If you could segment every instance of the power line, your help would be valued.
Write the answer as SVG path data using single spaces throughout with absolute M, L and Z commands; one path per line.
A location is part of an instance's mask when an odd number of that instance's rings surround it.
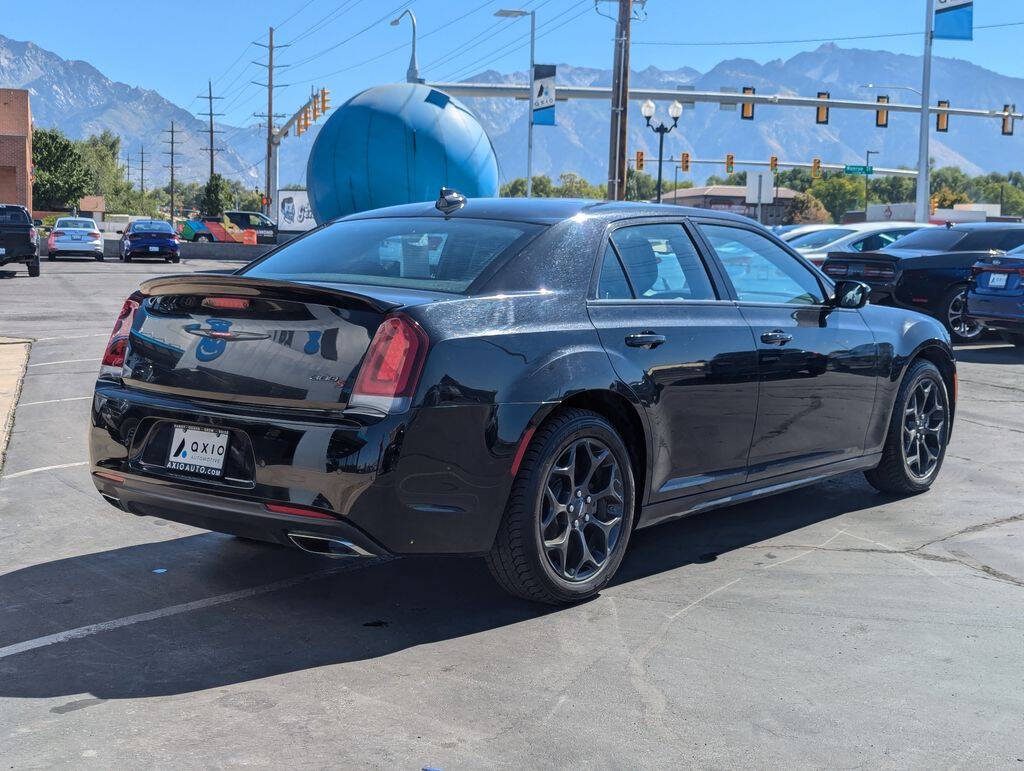
M 143 197 L 145 196 L 145 154 L 144 145 L 140 145 L 140 192 Z
M 414 0 L 406 0 L 403 3 L 346 38 L 328 47 L 297 62 L 290 63 L 290 67 L 300 67 L 340 47 L 384 21 L 395 16 L 399 12 L 411 5 Z
M 214 174 L 214 154 L 223 148 L 216 148 L 214 141 L 214 134 L 223 132 L 214 129 L 214 117 L 222 115 L 224 113 L 215 113 L 213 109 L 213 103 L 215 99 L 223 99 L 223 96 L 214 96 L 212 92 L 212 81 L 208 81 L 208 94 L 205 96 L 201 95 L 197 98 L 204 98 L 208 100 L 208 112 L 199 114 L 207 116 L 209 121 L 208 134 L 208 147 L 203 150 L 209 153 L 209 169 L 211 179 Z
M 327 25 L 336 20 L 360 3 L 363 0 L 342 0 L 334 9 L 294 37 L 291 42 L 296 43 L 314 34 Z
M 446 53 L 422 66 L 421 69 L 425 71 L 449 62 L 461 55 L 489 41 L 493 41 L 494 35 L 490 34 L 492 30 L 502 27 L 506 29 L 511 28 L 514 23 L 515 18 L 499 18 L 498 20 L 461 43 Z M 537 0 L 530 0 L 523 5 L 523 10 L 527 10 Z
M 925 34 L 922 30 L 913 32 L 882 33 L 814 38 L 769 40 L 725 41 L 707 42 L 675 41 L 633 41 L 633 45 L 689 47 L 739 46 L 760 45 L 772 45 L 806 43 L 818 43 L 919 36 Z M 974 30 L 1024 26 L 1024 21 L 984 25 L 975 25 Z

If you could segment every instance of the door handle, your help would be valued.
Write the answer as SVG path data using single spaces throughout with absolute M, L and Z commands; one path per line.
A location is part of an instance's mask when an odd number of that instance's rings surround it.
M 630 334 L 625 337 L 625 342 L 626 346 L 653 349 L 666 342 L 666 336 L 652 332 L 644 332 Z
M 779 329 L 778 329 L 762 333 L 761 340 L 763 343 L 770 344 L 784 345 L 792 340 L 793 336 Z

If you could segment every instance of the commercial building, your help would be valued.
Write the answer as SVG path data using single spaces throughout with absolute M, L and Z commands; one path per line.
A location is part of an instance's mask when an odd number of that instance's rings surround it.
M 0 203 L 18 204 L 32 210 L 32 124 L 28 91 L 21 89 L 0 89 Z
M 753 218 L 757 217 L 757 204 L 746 204 L 746 188 L 742 186 L 714 185 L 710 186 L 677 189 L 663 194 L 662 202 L 685 206 L 733 212 Z M 774 202 L 762 205 L 762 223 L 768 225 L 782 224 L 790 207 L 793 198 L 798 195 L 797 191 L 782 186 L 775 189 Z

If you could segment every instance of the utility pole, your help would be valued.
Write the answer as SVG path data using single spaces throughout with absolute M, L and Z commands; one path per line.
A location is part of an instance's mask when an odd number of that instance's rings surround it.
M 275 138 L 274 123 L 275 117 L 284 117 L 275 114 L 273 109 L 274 75 L 275 66 L 274 61 L 275 44 L 274 39 L 274 27 L 268 27 L 268 43 L 254 43 L 267 49 L 268 55 L 266 64 L 259 62 L 254 63 L 267 69 L 267 84 L 253 82 L 258 85 L 267 87 L 267 112 L 265 116 L 257 114 L 257 117 L 265 117 L 267 122 L 266 143 L 265 174 L 265 196 L 268 204 L 264 207 L 264 213 L 269 216 L 275 201 L 276 191 L 271 188 L 276 186 L 277 142 Z M 282 45 L 276 47 L 287 47 Z
M 608 187 L 608 199 L 613 200 L 621 200 L 625 198 L 627 158 L 626 142 L 627 132 L 630 34 L 633 0 L 618 0 L 618 13 L 616 25 L 615 44 L 612 78 L 612 97 L 610 131 Z
M 174 225 L 175 199 L 175 176 L 176 166 L 175 162 L 176 138 L 176 128 L 173 120 L 169 128 L 170 140 L 163 140 L 170 146 L 170 150 L 165 152 L 170 158 L 170 162 L 168 166 L 164 166 L 170 170 L 170 221 L 173 229 Z
M 208 112 L 199 114 L 208 117 L 208 147 L 202 150 L 209 152 L 209 172 L 211 179 L 214 174 L 214 155 L 222 148 L 216 148 L 214 142 L 214 133 L 222 133 L 214 130 L 214 117 L 222 115 L 221 113 L 215 113 L 213 109 L 213 103 L 215 99 L 222 99 L 222 96 L 214 96 L 212 92 L 212 81 L 208 80 L 208 94 L 197 97 L 208 100 Z
M 130 167 L 131 159 L 130 152 L 126 151 L 125 154 L 125 180 L 131 185 L 131 172 Z
M 865 172 L 865 188 L 864 192 L 865 198 L 865 220 L 867 216 L 867 210 L 869 203 L 869 185 L 870 175 Z M 876 151 L 866 150 L 866 156 L 865 167 L 871 167 L 871 156 L 875 154 L 880 154 L 880 151 Z
M 922 223 L 928 222 L 930 215 L 929 135 L 930 127 L 930 96 L 932 53 L 934 33 L 935 0 L 926 0 L 926 17 L 922 81 L 918 170 L 916 194 L 915 220 Z
M 140 145 L 140 193 L 144 198 L 145 192 L 145 154 L 144 145 Z

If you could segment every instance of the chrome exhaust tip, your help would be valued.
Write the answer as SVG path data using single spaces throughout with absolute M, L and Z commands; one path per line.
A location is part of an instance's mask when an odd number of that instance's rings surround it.
M 301 550 L 311 553 L 332 558 L 357 557 L 371 557 L 376 555 L 345 539 L 327 536 L 298 533 L 288 533 L 289 540 Z

